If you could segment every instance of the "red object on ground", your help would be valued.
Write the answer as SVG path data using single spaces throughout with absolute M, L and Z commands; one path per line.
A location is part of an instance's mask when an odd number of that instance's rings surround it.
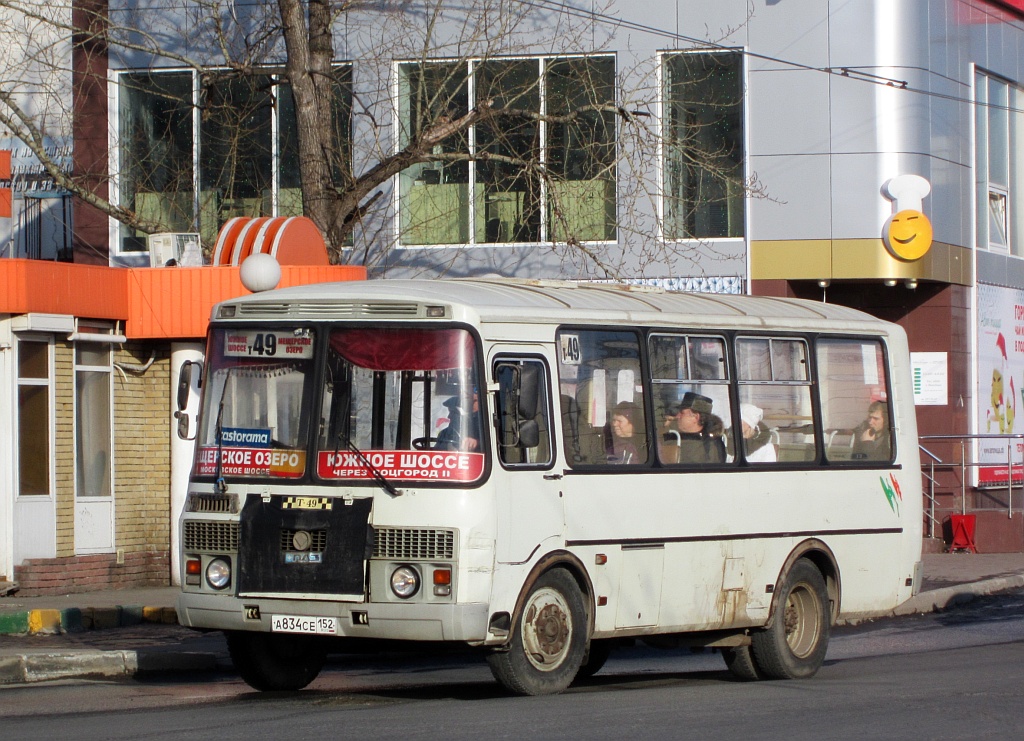
M 972 514 L 957 515 L 951 515 L 952 535 L 952 542 L 950 546 L 950 551 L 965 550 L 974 553 L 979 553 L 974 541 L 976 526 L 976 516 Z

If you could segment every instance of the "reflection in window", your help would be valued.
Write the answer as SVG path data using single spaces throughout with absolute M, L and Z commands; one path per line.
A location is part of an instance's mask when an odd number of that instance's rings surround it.
M 120 132 L 119 198 L 122 206 L 132 209 L 142 219 L 163 224 L 167 232 L 190 232 L 194 230 L 195 214 L 193 170 L 193 77 L 191 73 L 145 73 L 125 73 L 120 76 L 119 120 Z M 147 251 L 145 233 L 122 226 L 122 251 Z
M 724 337 L 666 334 L 652 334 L 649 338 L 655 413 L 659 426 L 659 459 L 666 464 L 712 465 L 726 462 L 732 416 L 729 392 L 726 348 Z
M 817 457 L 811 401 L 811 389 L 806 343 L 801 339 L 748 337 L 738 339 L 736 345 L 741 417 L 753 431 L 753 437 L 744 437 L 747 461 L 757 463 L 812 461 Z M 773 449 L 765 449 L 765 437 L 769 438 Z
M 560 359 L 559 367 L 560 401 L 563 425 L 564 453 L 570 465 L 589 464 L 612 465 L 646 463 L 649 459 L 649 441 L 640 371 L 640 348 L 637 336 L 631 332 L 569 329 L 559 332 Z M 621 423 L 624 416 L 628 420 L 628 429 Z
M 112 444 L 111 411 L 111 353 L 108 345 L 101 343 L 78 342 L 75 347 L 75 436 L 76 454 L 75 459 L 76 497 L 107 497 L 111 495 L 111 473 L 110 469 Z
M 48 341 L 20 340 L 17 345 L 18 357 L 18 375 L 17 438 L 18 496 L 50 495 L 50 464 L 51 460 L 50 431 L 50 392 L 51 384 Z
M 866 461 L 890 461 L 893 454 L 890 413 L 887 404 L 888 397 L 883 348 L 878 341 L 826 339 L 817 342 L 817 360 L 821 391 L 822 418 L 826 447 L 826 457 L 831 461 L 861 460 Z
M 126 72 L 119 75 L 119 202 L 143 218 L 160 224 L 163 231 L 200 233 L 207 248 L 211 247 L 222 224 L 234 216 L 300 215 L 302 211 L 295 109 L 289 86 L 270 71 L 242 77 L 212 70 L 198 77 L 193 71 Z M 343 185 L 350 177 L 351 66 L 339 64 L 334 70 L 333 147 L 329 153 L 336 182 Z M 121 251 L 147 251 L 146 234 L 121 225 Z M 200 163 L 196 174 L 193 162 Z
M 485 122 L 433 144 L 434 161 L 409 167 L 399 176 L 401 241 L 407 245 L 531 242 L 572 239 L 583 241 L 614 239 L 615 114 L 586 109 L 614 103 L 614 56 L 567 59 L 495 59 L 466 63 L 410 63 L 399 66 L 399 98 L 403 146 L 448 120 L 464 115 L 481 101 L 490 100 L 495 108 L 509 107 L 522 113 Z M 537 118 L 545 113 L 553 119 L 545 125 Z M 549 177 L 541 178 L 542 165 Z
M 552 462 L 550 415 L 548 397 L 548 379 L 546 366 L 541 361 L 527 360 L 503 359 L 495 366 L 495 377 L 499 385 L 497 416 L 499 422 L 498 439 L 499 458 L 504 466 L 514 468 L 534 466 L 545 467 Z
M 664 61 L 666 121 L 665 160 L 665 236 L 670 239 L 742 237 L 744 214 L 744 179 L 742 55 L 736 52 L 686 53 L 667 56 Z
M 975 75 L 975 129 L 976 213 L 977 243 L 979 248 L 1024 256 L 1024 209 L 1015 208 L 1014 204 L 1020 200 L 1021 180 L 1021 168 L 1019 164 L 1024 154 L 1024 116 L 1019 112 L 1024 105 L 1024 90 L 1004 80 L 980 71 Z

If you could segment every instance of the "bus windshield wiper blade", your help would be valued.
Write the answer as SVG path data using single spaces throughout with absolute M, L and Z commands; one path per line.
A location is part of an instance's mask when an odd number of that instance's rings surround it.
M 339 433 L 338 446 L 335 451 L 335 459 L 340 449 L 340 444 L 343 439 L 347 449 L 358 457 L 361 462 L 367 467 L 374 481 L 386 492 L 395 497 L 401 496 L 404 492 L 400 489 L 396 488 L 356 445 L 352 441 L 346 434 Z
M 217 443 L 217 455 L 214 488 L 216 493 L 222 494 L 226 492 L 226 485 L 222 473 L 223 443 L 223 416 L 228 382 L 230 378 L 233 368 L 229 368 L 226 373 L 222 389 L 215 426 L 215 432 Z

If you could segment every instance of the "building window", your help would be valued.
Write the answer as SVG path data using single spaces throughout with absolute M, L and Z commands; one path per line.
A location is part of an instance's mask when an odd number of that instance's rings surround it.
M 119 77 L 119 203 L 144 219 L 161 223 L 166 231 L 199 232 L 208 247 L 212 245 L 221 226 L 233 216 L 289 216 L 302 214 L 301 186 L 298 159 L 298 136 L 291 88 L 270 71 L 263 75 L 232 77 L 214 70 L 198 77 L 193 71 L 123 72 Z M 335 66 L 332 166 L 340 188 L 350 176 L 351 66 Z M 121 225 L 119 243 L 122 252 L 146 252 L 146 233 Z
M 78 342 L 75 346 L 75 445 L 76 497 L 109 497 L 111 493 L 112 410 L 111 375 L 112 370 L 110 345 L 98 342 Z
M 17 374 L 18 396 L 16 431 L 16 463 L 18 474 L 18 496 L 47 496 L 51 494 L 50 474 L 51 466 L 51 400 L 53 381 L 51 366 L 51 345 L 47 340 L 23 339 L 18 340 Z
M 663 60 L 665 113 L 664 118 L 664 229 L 666 239 L 703 239 L 744 237 L 743 57 L 739 52 L 694 52 L 666 55 Z
M 447 63 L 403 63 L 399 65 L 401 146 L 405 146 L 445 120 L 463 116 L 480 101 L 491 100 L 494 108 L 515 108 L 522 114 L 489 120 L 438 142 L 432 147 L 433 161 L 408 167 L 399 176 L 400 242 L 406 245 L 529 243 L 548 241 L 606 241 L 615 239 L 615 114 L 599 107 L 615 103 L 614 56 L 510 59 Z
M 979 72 L 975 75 L 976 114 L 976 158 L 977 243 L 979 248 L 1024 257 L 1024 213 L 1013 206 L 1015 197 L 1019 200 L 1024 176 L 1024 114 L 1019 113 L 1024 103 L 1024 90 L 985 73 Z

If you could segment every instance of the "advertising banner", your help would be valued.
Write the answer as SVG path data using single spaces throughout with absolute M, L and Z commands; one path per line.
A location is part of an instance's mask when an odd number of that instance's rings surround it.
M 1024 426 L 1017 418 L 1024 410 L 1024 307 L 1024 290 L 978 284 L 978 341 L 979 387 L 977 395 L 978 432 L 982 434 L 1018 434 L 1024 431 Z M 981 439 L 978 446 L 979 486 L 1005 486 L 1009 478 L 1008 465 L 1012 459 L 1014 483 L 1024 481 L 1024 471 L 1021 466 L 1024 441 L 1017 439 Z

